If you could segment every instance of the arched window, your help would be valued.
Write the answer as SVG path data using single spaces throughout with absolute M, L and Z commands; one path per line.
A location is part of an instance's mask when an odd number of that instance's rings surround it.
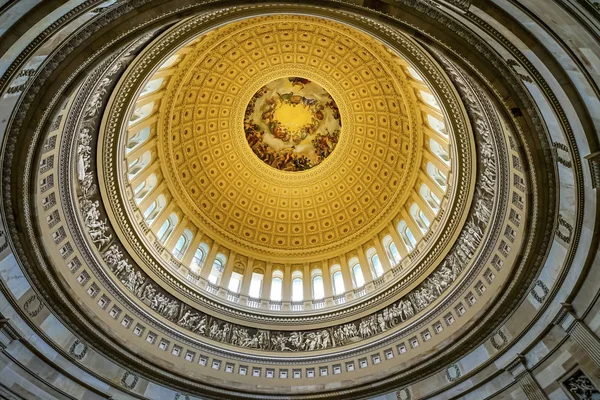
M 261 297 L 262 285 L 264 276 L 261 270 L 255 270 L 252 274 L 249 290 L 249 294 L 248 292 L 249 297 L 257 299 Z
M 353 280 L 354 288 L 359 288 L 363 286 L 364 286 L 365 282 L 361 267 L 359 263 L 358 264 L 358 259 L 355 258 L 350 260 L 349 265 L 351 265 L 351 269 Z
M 428 161 L 427 166 L 427 172 L 430 177 L 436 182 L 441 189 L 445 190 L 447 185 L 447 178 L 434 164 Z
M 439 109 L 440 109 L 439 105 L 436 99 L 432 94 L 422 90 L 419 91 L 419 92 L 424 102 L 434 108 Z
M 240 273 L 236 272 L 232 272 L 228 285 L 228 290 L 231 292 L 235 293 L 239 293 L 241 286 L 243 275 Z
M 196 250 L 190 266 L 190 270 L 194 273 L 198 273 L 198 272 L 202 267 L 204 263 L 206 256 L 208 252 L 208 245 L 205 243 L 201 243 Z
M 219 284 L 226 261 L 226 257 L 220 253 L 215 257 L 211 271 L 208 277 L 208 281 L 214 285 L 218 285 Z
M 153 190 L 157 183 L 157 176 L 153 173 L 143 182 L 134 189 L 134 197 L 138 205 L 152 190 Z
M 434 154 L 441 160 L 446 164 L 449 165 L 450 161 L 449 155 L 445 149 L 435 140 L 434 139 L 430 139 L 429 144 L 429 146 L 433 154 Z
M 415 79 L 422 82 L 423 80 L 419 73 L 413 68 L 410 66 L 408 66 L 407 69 L 409 74 Z
M 345 287 L 343 277 L 340 266 L 336 264 L 331 267 L 330 270 L 332 274 L 332 279 L 333 291 L 335 295 L 339 295 L 344 293 L 345 291 Z
M 395 266 L 397 264 L 401 261 L 401 257 L 394 242 L 390 242 L 388 249 L 390 253 L 391 257 L 391 260 Z
M 439 198 L 432 192 L 426 184 L 422 184 L 420 188 L 420 192 L 421 196 L 425 201 L 431 209 L 432 211 L 437 212 L 439 209 L 441 203 Z
M 154 102 L 151 102 L 141 107 L 136 109 L 133 113 L 129 123 L 130 126 L 138 122 L 147 117 L 151 114 L 154 109 Z
M 148 82 L 142 91 L 140 95 L 140 96 L 144 96 L 156 91 L 161 87 L 164 80 L 164 78 L 158 78 Z
M 180 260 L 183 259 L 184 255 L 188 249 L 191 242 L 193 236 L 192 232 L 187 228 L 179 238 L 172 252 L 175 257 Z
M 160 242 L 164 244 L 167 240 L 175 228 L 178 222 L 178 218 L 176 214 L 172 213 L 165 221 L 161 227 L 158 231 L 156 236 Z
M 159 70 L 165 69 L 170 67 L 174 65 L 177 61 L 179 61 L 180 56 L 176 54 L 171 56 L 160 66 Z
M 322 274 L 320 270 L 316 270 L 313 272 L 312 285 L 312 293 L 313 299 L 318 300 L 323 299 L 325 296 L 324 291 L 324 287 Z
M 148 126 L 146 126 L 135 134 L 134 136 L 129 139 L 126 145 L 126 154 L 127 154 L 144 142 L 149 138 L 151 132 L 151 128 Z
M 151 151 L 147 151 L 139 157 L 133 160 L 129 163 L 128 170 L 128 175 L 129 179 L 130 179 L 142 171 L 145 167 L 149 165 L 151 161 Z
M 413 219 L 421 231 L 424 233 L 427 231 L 430 225 L 429 221 L 423 212 L 415 202 L 411 207 L 410 209 L 410 213 Z
M 373 268 L 374 276 L 378 278 L 379 277 L 383 275 L 384 271 L 380 261 L 379 258 L 378 254 L 374 254 L 371 258 L 371 263 Z
M 411 251 L 415 248 L 416 244 L 416 240 L 405 221 L 401 221 L 398 225 L 398 232 L 407 250 Z
M 447 137 L 447 135 L 444 122 L 436 118 L 429 114 L 427 116 L 427 121 L 430 127 L 435 131 Z
M 382 242 L 384 248 L 387 254 L 388 259 L 393 266 L 397 265 L 401 261 L 401 257 L 397 249 L 396 245 L 393 241 L 392 237 L 389 235 L 387 235 Z
M 282 272 L 278 270 L 273 272 L 273 276 L 272 278 L 270 298 L 273 301 L 281 301 L 282 299 L 282 292 L 283 274 Z
M 160 213 L 166 204 L 166 200 L 165 196 L 161 194 L 150 204 L 144 213 L 144 219 L 147 225 L 150 225 L 156 218 Z
M 294 271 L 292 274 L 292 301 L 296 302 L 304 300 L 303 299 L 303 283 L 302 272 L 300 271 Z

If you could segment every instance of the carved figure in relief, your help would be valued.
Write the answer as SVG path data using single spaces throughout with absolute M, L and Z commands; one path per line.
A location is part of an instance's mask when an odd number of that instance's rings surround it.
M 207 319 L 208 318 L 204 315 L 194 330 L 200 334 L 200 335 L 204 335 L 206 330 Z

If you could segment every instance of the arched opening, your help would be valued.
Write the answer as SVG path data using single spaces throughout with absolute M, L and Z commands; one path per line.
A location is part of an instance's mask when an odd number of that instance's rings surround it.
M 282 301 L 283 278 L 283 274 L 281 270 L 273 271 L 271 286 L 270 300 L 275 301 Z
M 166 197 L 161 194 L 150 204 L 144 213 L 144 220 L 148 226 L 152 224 L 152 223 L 160 213 L 166 205 Z
M 135 135 L 128 140 L 126 147 L 126 154 L 128 154 L 140 145 L 147 141 L 149 137 L 151 132 L 151 127 L 147 126 L 142 129 L 138 131 Z
M 406 248 L 409 252 L 415 248 L 417 243 L 415 238 L 413 234 L 404 220 L 402 220 L 398 225 L 397 229 L 400 236 Z
M 257 299 L 261 297 L 262 291 L 262 286 L 264 275 L 261 270 L 255 270 L 252 274 L 251 280 L 248 293 L 249 297 Z
M 392 238 L 389 235 L 385 237 L 384 238 L 382 242 L 383 246 L 386 251 L 390 263 L 394 266 L 401 262 L 401 256 Z
M 150 115 L 154 109 L 155 102 L 151 102 L 135 110 L 132 115 L 129 124 L 130 126 L 142 120 Z
M 314 300 L 319 300 L 324 298 L 325 296 L 324 288 L 323 279 L 322 273 L 320 269 L 315 269 L 312 273 L 313 277 L 312 278 L 312 296 Z
M 344 293 L 345 291 L 345 287 L 342 273 L 341 268 L 340 266 L 336 264 L 330 268 L 330 270 L 332 274 L 332 282 L 334 295 L 339 295 Z
M 423 183 L 420 188 L 420 194 L 432 211 L 437 212 L 439 209 L 441 202 L 439 198 L 433 193 L 427 185 Z
M 303 299 L 303 281 L 302 272 L 300 271 L 294 271 L 292 274 L 292 301 L 297 302 L 302 301 Z
M 190 244 L 193 237 L 192 232 L 188 229 L 186 229 L 179 238 L 172 252 L 172 253 L 177 259 L 181 260 L 184 256 L 188 249 Z
M 208 277 L 208 281 L 214 285 L 219 285 L 220 280 L 223 272 L 226 261 L 226 257 L 222 253 L 218 253 L 213 262 L 212 268 L 210 273 Z
M 361 267 L 359 263 L 357 258 L 354 258 L 349 261 L 350 268 L 352 275 L 354 288 L 359 288 L 363 286 L 364 286 L 365 282 Z
M 175 213 L 171 213 L 157 232 L 156 236 L 160 242 L 164 244 L 167 240 L 174 230 L 178 222 L 179 218 Z
M 439 170 L 433 163 L 429 162 L 427 164 L 427 172 L 428 174 L 436 183 L 442 190 L 446 190 L 447 184 L 447 179 L 446 175 Z
M 414 204 L 412 204 L 410 208 L 410 212 L 411 216 L 421 231 L 424 233 L 429 229 L 430 223 L 430 222 L 423 212 L 415 202 Z

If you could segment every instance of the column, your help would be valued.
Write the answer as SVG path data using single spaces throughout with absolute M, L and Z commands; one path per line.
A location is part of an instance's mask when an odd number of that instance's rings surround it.
M 422 232 L 410 215 L 406 210 L 407 209 L 402 209 L 401 214 L 401 218 L 405 221 L 416 240 L 417 244 L 423 237 L 423 236 Z
M 162 179 L 158 186 L 152 189 L 152 191 L 138 204 L 138 208 L 142 213 L 145 212 L 152 202 L 156 200 L 164 191 L 166 187 L 166 183 Z M 166 195 L 164 196 L 168 199 Z
M 270 299 L 272 279 L 272 274 L 273 262 L 269 261 L 266 264 L 265 273 L 263 277 L 262 289 L 261 290 L 261 299 L 265 301 L 264 305 L 268 307 L 268 302 Z
M 156 111 L 153 115 L 140 120 L 135 123 L 127 128 L 127 138 L 128 140 L 132 138 L 137 133 L 146 127 L 153 124 L 157 122 L 158 113 L 157 115 Z
M 344 280 L 345 296 L 348 301 L 354 298 L 353 287 L 354 287 L 353 282 L 349 268 L 347 260 L 345 255 L 340 255 L 340 263 L 343 280 Z
M 449 170 L 449 166 L 442 161 L 437 157 L 428 149 L 427 149 L 423 152 L 424 158 L 424 162 L 426 163 L 429 161 L 441 171 L 445 174 L 447 175 L 447 174 Z
M 285 302 L 290 302 L 291 300 L 291 265 L 287 263 L 284 267 L 283 275 L 282 290 L 282 300 Z
M 323 278 L 324 292 L 325 299 L 331 298 L 333 295 L 333 289 L 332 278 L 331 273 L 329 269 L 329 265 L 327 260 L 323 260 L 322 263 Z
M 230 281 L 233 270 L 236 254 L 235 252 L 231 251 L 229 256 L 227 259 L 223 272 L 221 276 L 220 285 L 222 289 L 223 287 L 223 291 L 228 288 L 229 282 Z
M 176 202 L 172 201 L 164 208 L 154 220 L 150 226 L 151 230 L 156 234 L 160 228 L 167 219 L 175 207 L 175 203 Z
M 391 237 L 402 259 L 406 258 L 408 254 L 408 253 L 405 247 L 404 243 L 400 237 L 396 228 L 393 223 L 389 223 L 388 226 L 388 230 Z
M 252 278 L 254 260 L 253 258 L 249 258 L 243 274 L 241 286 L 240 291 L 241 295 L 248 296 L 249 292 L 249 290 Z
M 424 125 L 424 132 L 429 138 L 434 140 L 440 144 L 445 151 L 449 152 L 450 150 L 450 146 L 448 142 L 448 138 L 445 137 L 427 125 Z
M 566 332 L 586 353 L 594 362 L 599 369 L 600 367 L 600 341 L 594 333 L 583 320 L 579 319 L 572 305 L 564 302 L 561 310 L 553 322 L 553 323 L 562 327 Z
M 191 265 L 197 249 L 202 241 L 203 235 L 200 231 L 198 231 L 192 240 L 184 257 L 181 263 L 187 267 Z
M 442 201 L 445 195 L 445 193 L 434 181 L 426 172 L 420 171 L 419 173 L 419 177 L 421 181 L 421 183 L 425 183 L 430 190 Z
M 147 151 L 153 148 L 156 144 L 157 138 L 153 137 L 141 145 L 136 148 L 126 155 L 127 164 L 130 165 L 129 164 L 132 160 L 136 159 L 142 155 Z M 155 153 L 152 158 L 155 159 L 156 157 L 156 152 L 153 153 Z
M 177 225 L 167 240 L 164 247 L 170 252 L 174 249 L 176 244 L 180 237 L 183 233 L 186 228 L 188 223 L 187 218 L 183 218 L 181 222 Z
M 526 360 L 523 355 L 519 354 L 516 359 L 507 366 L 506 370 L 513 375 L 514 378 L 521 387 L 528 400 L 548 400 L 548 398 L 535 378 L 527 368 L 526 364 Z
M 200 276 L 205 280 L 207 280 L 212 268 L 218 249 L 218 244 L 217 244 L 213 242 L 213 243 L 206 258 L 203 268 L 202 267 Z
M 360 246 L 356 250 L 365 282 L 365 285 L 371 283 L 374 278 L 373 274 L 371 270 L 370 264 L 366 257 L 365 252 L 362 246 Z
M 435 217 L 435 216 L 431 209 L 427 204 L 420 196 L 416 195 L 413 193 L 411 196 L 412 200 L 418 205 L 420 210 L 422 210 L 428 220 L 429 220 L 430 224 L 432 223 Z
M 381 264 L 384 272 L 384 274 L 392 269 L 391 264 L 387 253 L 383 247 L 383 246 L 378 236 L 376 236 L 373 242 Z
M 305 304 L 306 309 L 307 303 L 311 302 L 313 298 L 312 289 L 312 276 L 310 272 L 310 267 L 309 263 L 303 263 L 303 300 Z

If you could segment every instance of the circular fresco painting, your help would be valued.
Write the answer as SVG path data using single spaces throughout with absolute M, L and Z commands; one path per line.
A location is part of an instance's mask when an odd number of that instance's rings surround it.
M 264 162 L 274 168 L 284 171 L 303 171 L 317 166 L 332 153 L 338 142 L 342 124 L 338 108 L 333 98 L 319 85 L 307 79 L 298 77 L 276 79 L 259 89 L 249 102 L 245 115 L 244 126 L 247 142 L 254 153 Z

